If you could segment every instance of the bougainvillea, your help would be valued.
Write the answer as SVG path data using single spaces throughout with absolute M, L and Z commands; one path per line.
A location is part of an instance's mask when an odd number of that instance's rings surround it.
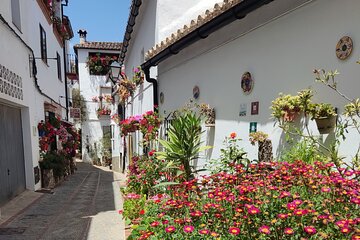
M 155 139 L 156 139 L 158 130 L 160 126 L 161 122 L 158 116 L 158 114 L 152 111 L 147 111 L 146 113 L 142 115 L 142 119 L 139 122 L 140 131 L 142 132 L 143 136 L 143 140 L 146 144 L 147 143 Z
M 140 115 L 135 115 L 137 116 L 132 116 L 120 122 L 121 130 L 121 135 L 123 136 L 127 136 L 128 134 L 136 131 L 139 130 L 139 121 L 141 120 L 142 116 Z

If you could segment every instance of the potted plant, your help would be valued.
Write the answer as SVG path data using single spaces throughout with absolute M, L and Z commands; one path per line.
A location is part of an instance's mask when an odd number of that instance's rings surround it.
M 134 82 L 136 86 L 137 86 L 141 85 L 144 81 L 144 74 L 140 66 L 136 67 L 135 67 L 133 71 L 133 80 L 132 78 L 133 84 Z
M 326 103 L 314 103 L 313 105 L 312 103 L 309 111 L 312 119 L 315 119 L 320 134 L 325 134 L 329 133 L 333 131 L 336 125 L 337 116 L 335 108 L 330 104 Z
M 200 114 L 204 116 L 205 118 L 205 126 L 208 127 L 214 127 L 215 125 L 215 109 L 210 107 L 209 104 L 203 104 L 205 103 L 201 104 L 200 103 L 199 109 L 200 107 Z
M 312 92 L 313 91 L 309 89 L 305 89 L 301 91 L 296 95 L 288 95 L 290 94 L 285 95 L 281 93 L 280 92 L 279 97 L 272 101 L 272 107 L 271 105 L 272 115 L 273 117 L 280 121 L 289 122 L 293 122 L 300 113 L 302 111 L 306 109 L 307 109 L 311 102 L 311 97 L 313 96 Z
M 126 102 L 129 97 L 133 95 L 136 89 L 136 85 L 125 76 L 124 76 L 120 83 L 120 87 L 118 91 L 120 96 L 120 102 L 124 103 L 125 102 Z
M 257 141 L 258 145 L 258 158 L 259 162 L 268 162 L 272 161 L 273 157 L 272 150 L 272 143 L 270 139 L 268 139 L 268 134 L 265 133 L 261 131 L 257 131 L 259 132 L 254 132 L 249 134 L 249 140 L 252 145 L 255 145 Z

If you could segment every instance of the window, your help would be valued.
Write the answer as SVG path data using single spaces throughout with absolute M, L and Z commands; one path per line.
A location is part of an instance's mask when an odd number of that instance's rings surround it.
M 41 56 L 42 60 L 47 64 L 47 48 L 46 37 L 46 33 L 42 26 L 40 24 L 40 42 Z
M 21 20 L 20 7 L 19 0 L 11 0 L 11 4 L 12 20 L 13 24 L 21 31 Z
M 56 52 L 57 64 L 57 68 L 58 78 L 61 82 L 62 79 L 61 68 L 61 58 L 58 52 Z

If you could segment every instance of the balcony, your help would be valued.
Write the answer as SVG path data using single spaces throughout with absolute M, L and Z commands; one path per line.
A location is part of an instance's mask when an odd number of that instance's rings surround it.
M 66 75 L 68 79 L 73 80 L 78 80 L 77 62 L 77 56 L 74 54 L 67 54 L 66 59 Z
M 38 4 L 40 7 L 49 24 L 51 24 L 52 16 L 52 0 L 37 0 Z

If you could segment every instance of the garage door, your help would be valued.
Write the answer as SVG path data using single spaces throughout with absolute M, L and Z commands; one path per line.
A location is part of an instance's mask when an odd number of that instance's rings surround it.
M 25 190 L 25 177 L 24 158 L 23 143 L 21 119 L 21 111 L 15 108 L 0 104 L 0 206 L 4 205 L 9 200 L 20 193 Z

